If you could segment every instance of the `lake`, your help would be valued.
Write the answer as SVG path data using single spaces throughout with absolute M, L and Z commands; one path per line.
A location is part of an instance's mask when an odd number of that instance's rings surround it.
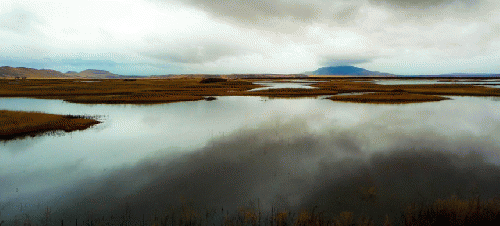
M 255 175 L 265 175 L 269 172 L 282 177 L 282 182 L 262 176 L 262 181 L 249 183 L 245 197 L 261 197 L 262 202 L 275 196 L 275 192 L 283 192 L 288 203 L 297 205 L 308 199 L 294 193 L 301 191 L 280 187 L 299 178 L 311 188 L 317 185 L 311 178 L 326 173 L 320 170 L 326 163 L 345 158 L 367 158 L 373 154 L 399 149 L 426 149 L 465 154 L 474 151 L 485 157 L 485 164 L 499 164 L 500 136 L 500 114 L 498 98 L 466 97 L 453 97 L 447 101 L 398 105 L 383 105 L 334 102 L 321 97 L 286 99 L 260 97 L 226 96 L 213 101 L 200 101 L 150 105 L 91 105 L 67 103 L 63 101 L 22 98 L 0 98 L 0 110 L 37 111 L 56 114 L 91 115 L 99 116 L 102 123 L 88 130 L 9 141 L 0 143 L 0 204 L 12 202 L 11 206 L 2 211 L 4 218 L 20 216 L 19 203 L 25 203 L 24 211 L 35 210 L 36 205 L 51 203 L 53 199 L 64 200 L 61 194 L 73 190 L 73 186 L 91 178 L 98 182 L 117 172 L 131 172 L 145 162 L 192 153 L 212 153 L 205 156 L 219 155 L 213 151 L 218 148 L 224 156 L 233 155 L 238 156 L 238 150 L 254 149 L 284 152 L 269 159 L 269 165 L 257 167 L 266 171 L 254 169 L 248 162 L 254 155 L 252 151 L 243 151 L 234 164 L 245 163 L 245 169 L 256 170 Z M 200 157 L 200 166 L 213 161 L 216 166 L 219 158 Z M 144 178 L 144 172 L 140 171 L 133 179 Z M 140 185 L 154 182 L 148 181 L 136 182 Z M 130 192 L 138 188 L 132 187 L 124 190 Z M 151 178 L 163 178 L 155 173 Z M 240 145 L 240 140 L 251 141 Z M 169 166 L 166 160 L 162 167 Z
M 323 82 L 321 81 L 313 81 L 315 82 L 309 81 L 296 81 L 290 80 L 292 81 L 283 82 L 271 81 L 253 82 L 253 84 L 265 86 L 265 87 L 251 89 L 251 90 L 248 91 L 257 91 L 273 89 L 286 88 L 297 88 L 310 89 L 314 89 L 317 87 L 309 86 L 318 82 Z

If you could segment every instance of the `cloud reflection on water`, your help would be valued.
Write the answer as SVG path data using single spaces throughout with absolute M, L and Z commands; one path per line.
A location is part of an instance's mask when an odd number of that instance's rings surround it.
M 120 215 L 128 205 L 136 216 L 179 205 L 183 196 L 199 208 L 222 208 L 231 211 L 258 199 L 261 207 L 268 211 L 270 207 L 297 209 L 318 206 L 320 210 L 336 211 L 351 211 L 372 215 L 398 214 L 408 202 L 427 202 L 439 198 L 447 198 L 454 194 L 461 197 L 468 197 L 479 194 L 484 198 L 495 196 L 500 189 L 499 146 L 500 125 L 498 121 L 499 115 L 492 105 L 485 105 L 479 98 L 474 101 L 452 101 L 439 103 L 381 107 L 376 105 L 342 104 L 335 108 L 317 110 L 311 115 L 295 115 L 282 120 L 273 116 L 287 113 L 268 113 L 267 119 L 256 125 L 243 127 L 213 139 L 200 147 L 166 148 L 142 158 L 138 163 L 131 163 L 101 171 L 86 169 L 85 161 L 75 162 L 74 181 L 47 187 L 43 192 L 27 194 L 22 198 L 23 202 L 38 203 L 52 207 L 56 218 L 63 216 L 73 220 L 76 216 L 82 220 L 90 209 L 105 215 Z M 47 169 L 29 177 L 38 178 L 38 183 L 47 185 L 42 178 L 63 174 L 68 168 L 62 167 Z M 15 180 L 26 178 L 14 173 L 2 175 L 2 181 L 13 185 Z M 267 108 L 267 112 L 285 108 L 281 101 L 276 100 L 261 104 L 276 108 Z M 366 192 L 374 186 L 377 197 L 370 200 Z M 244 117 L 249 120 L 257 118 L 260 112 L 255 110 Z M 1 213 L 14 215 L 20 214 L 13 208 Z M 312 107 L 305 102 L 297 101 L 304 110 Z M 231 102 L 215 102 L 219 108 Z M 149 113 L 153 114 L 160 109 L 151 108 Z M 233 109 L 228 115 L 239 113 Z M 137 118 L 148 121 L 147 116 Z M 328 101 L 320 104 L 330 106 Z M 249 106 L 260 104 L 254 101 Z M 200 122 L 210 122 L 210 118 Z M 232 123 L 237 119 L 229 118 Z

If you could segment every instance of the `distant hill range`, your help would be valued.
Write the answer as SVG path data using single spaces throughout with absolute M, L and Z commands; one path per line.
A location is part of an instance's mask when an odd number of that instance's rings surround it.
M 189 74 L 167 75 L 138 76 L 118 75 L 105 70 L 89 69 L 80 72 L 70 71 L 63 73 L 54 70 L 44 69 L 37 69 L 21 67 L 16 68 L 7 66 L 0 67 L 0 79 L 21 79 L 66 78 L 95 79 L 116 79 L 139 78 L 154 78 L 158 79 L 167 78 L 206 78 L 219 77 L 228 79 L 245 78 L 265 79 L 266 78 L 306 78 L 312 75 L 350 76 L 357 76 L 368 77 L 372 76 L 377 77 L 447 77 L 451 78 L 472 77 L 500 77 L 500 74 L 468 73 L 458 73 L 434 75 L 406 75 L 408 76 L 397 75 L 375 71 L 370 71 L 365 69 L 352 66 L 322 67 L 314 71 L 297 74 L 230 74 L 226 75 L 210 74 Z
M 377 71 L 370 71 L 365 69 L 352 66 L 337 66 L 335 67 L 323 67 L 311 72 L 307 72 L 304 74 L 313 75 L 335 75 L 354 76 L 398 76 L 392 74 L 379 72 Z
M 52 70 L 43 69 L 41 70 L 29 68 L 21 67 L 15 68 L 7 66 L 3 66 L 5 67 L 0 67 L 0 78 L 9 78 L 13 79 L 18 78 L 18 79 L 27 78 L 65 78 L 66 76 L 62 73 L 58 71 Z
M 88 69 L 80 72 L 70 71 L 63 73 L 54 70 L 42 69 L 37 69 L 21 67 L 16 68 L 7 66 L 3 66 L 5 67 L 0 67 L 0 78 L 15 79 L 31 79 L 64 78 L 72 78 L 95 79 L 103 79 L 126 78 L 140 78 L 144 76 L 126 76 L 114 74 L 104 70 Z
M 69 71 L 64 74 L 68 77 L 75 78 L 99 79 L 105 79 L 120 78 L 125 77 L 123 76 L 114 74 L 109 72 L 109 71 L 93 69 L 88 69 L 78 73 L 78 72 L 73 71 Z M 125 76 L 127 77 L 129 77 L 130 76 Z

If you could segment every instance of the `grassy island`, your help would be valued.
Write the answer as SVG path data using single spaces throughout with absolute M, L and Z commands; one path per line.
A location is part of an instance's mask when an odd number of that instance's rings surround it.
M 27 136 L 34 136 L 45 132 L 61 130 L 68 132 L 87 129 L 93 125 L 100 123 L 99 121 L 83 116 L 47 114 L 43 113 L 0 110 L 0 140 L 7 140 Z
M 388 104 L 396 104 L 415 103 L 437 101 L 446 100 L 450 98 L 432 95 L 412 94 L 404 92 L 379 92 L 377 93 L 369 93 L 358 95 L 341 95 L 329 97 L 328 99 L 338 101 L 352 102 L 363 103 Z

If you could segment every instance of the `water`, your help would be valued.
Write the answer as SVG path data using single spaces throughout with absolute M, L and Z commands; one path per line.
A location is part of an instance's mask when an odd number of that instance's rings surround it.
M 446 79 L 446 80 L 433 79 L 429 80 L 422 79 L 422 80 L 413 79 L 409 80 L 395 80 L 391 79 L 389 80 L 383 79 L 385 80 L 374 80 L 372 81 L 376 84 L 387 85 L 414 85 L 441 84 L 460 84 L 479 85 L 487 87 L 496 88 L 500 88 L 500 80 L 496 79 L 474 80 L 465 80 L 461 79 L 451 80 Z
M 308 82 L 301 81 L 289 82 L 290 81 L 284 82 L 270 82 L 264 81 L 262 82 L 253 82 L 255 83 L 253 84 L 267 86 L 265 87 L 257 88 L 249 90 L 250 91 L 257 91 L 273 89 L 288 88 L 297 88 L 310 89 L 314 89 L 318 87 L 309 86 L 318 82 L 312 82 L 308 81 Z
M 262 127 L 271 128 L 272 133 L 264 139 L 277 139 L 277 143 L 290 144 L 307 134 L 308 139 L 325 138 L 325 142 L 334 138 L 342 140 L 342 145 L 332 151 L 350 149 L 366 153 L 374 153 L 396 147 L 422 145 L 429 148 L 442 146 L 455 150 L 467 149 L 462 143 L 488 145 L 475 148 L 487 156 L 488 162 L 499 163 L 498 151 L 500 147 L 500 115 L 498 98 L 462 97 L 450 97 L 454 99 L 439 102 L 396 105 L 380 105 L 336 102 L 320 98 L 274 99 L 263 97 L 237 97 L 225 96 L 213 101 L 202 101 L 149 105 L 88 105 L 67 103 L 63 101 L 22 98 L 0 98 L 0 109 L 7 110 L 36 111 L 55 114 L 100 115 L 103 122 L 88 130 L 66 133 L 61 136 L 43 136 L 0 143 L 0 203 L 10 199 L 18 202 L 33 202 L 56 197 L 59 191 L 67 189 L 79 181 L 90 178 L 98 178 L 110 171 L 131 167 L 152 156 L 195 152 L 200 149 L 216 145 L 212 142 L 229 137 L 236 140 L 249 138 L 248 131 L 266 131 Z M 321 159 L 304 158 L 304 167 L 317 167 Z

